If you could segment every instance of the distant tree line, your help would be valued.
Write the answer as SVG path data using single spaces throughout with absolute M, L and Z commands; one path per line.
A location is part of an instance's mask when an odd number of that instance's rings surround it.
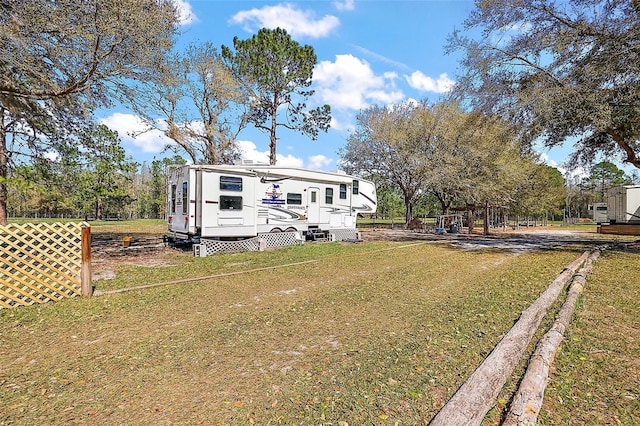
M 640 184 L 640 177 L 639 173 L 626 174 L 614 164 L 605 160 L 593 166 L 588 175 L 567 174 L 563 176 L 561 171 L 551 167 L 542 165 L 549 187 L 555 190 L 556 197 L 550 203 L 542 200 L 549 195 L 544 187 L 534 191 L 529 192 L 530 198 L 522 205 L 518 205 L 517 199 L 503 210 L 513 218 L 520 217 L 545 218 L 549 220 L 561 221 L 566 220 L 570 221 L 582 218 L 591 218 L 591 212 L 588 207 L 594 203 L 607 202 L 606 194 L 608 189 L 620 185 L 635 185 Z M 397 186 L 380 183 L 378 187 L 378 208 L 374 218 L 385 220 L 395 220 L 405 223 L 406 208 L 401 189 Z M 416 198 L 413 208 L 413 216 L 420 218 L 431 218 L 444 213 L 453 213 L 451 209 L 443 211 L 441 203 L 435 194 L 421 191 Z M 464 199 L 460 198 L 449 207 L 460 207 L 465 205 Z M 542 176 L 533 180 L 540 180 L 544 182 L 544 178 Z M 527 203 L 535 208 L 526 208 Z M 523 187 L 528 184 L 523 181 Z
M 613 187 L 623 185 L 633 185 L 640 184 L 640 174 L 635 171 L 629 175 L 612 163 L 608 161 L 603 161 L 596 164 L 591 167 L 588 175 L 579 176 L 574 175 L 565 177 L 565 185 L 566 191 L 563 206 L 563 217 L 567 220 L 591 217 L 588 206 L 597 203 L 607 202 L 607 191 Z
M 166 203 L 166 170 L 168 166 L 186 163 L 180 156 L 140 164 L 126 156 L 117 134 L 103 125 L 98 125 L 80 145 L 66 145 L 62 157 L 54 161 L 35 161 L 12 169 L 9 178 L 12 184 L 8 192 L 8 213 L 9 217 L 64 218 L 81 218 L 87 220 L 107 220 L 141 218 L 164 218 Z

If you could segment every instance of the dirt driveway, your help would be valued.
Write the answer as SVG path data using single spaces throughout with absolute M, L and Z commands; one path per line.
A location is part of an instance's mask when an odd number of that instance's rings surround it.
M 438 244 L 448 244 L 463 250 L 475 250 L 490 249 L 501 250 L 513 253 L 520 253 L 539 250 L 547 250 L 560 248 L 582 250 L 589 247 L 617 244 L 620 249 L 640 251 L 640 240 L 633 241 L 629 239 L 623 242 L 619 239 L 614 239 L 592 232 L 569 230 L 557 227 L 536 227 L 504 232 L 495 232 L 488 236 L 462 233 L 439 235 L 400 229 L 368 229 L 361 232 L 362 241 L 428 241 Z M 167 254 L 176 250 L 165 246 L 161 235 L 145 235 L 135 236 L 131 247 L 123 247 L 121 238 L 117 235 L 108 237 L 100 236 L 93 239 L 92 256 L 93 278 L 96 280 L 113 278 L 115 268 L 120 265 L 165 266 L 170 258 Z
M 502 232 L 493 231 L 489 236 L 463 233 L 438 235 L 430 233 L 423 233 L 406 230 L 393 230 L 385 229 L 365 231 L 361 233 L 363 240 L 378 240 L 405 241 L 424 240 L 448 244 L 465 250 L 494 249 L 516 252 L 521 252 L 562 248 L 622 244 L 628 249 L 638 249 L 639 240 L 633 241 L 628 239 L 613 238 L 592 232 L 587 232 L 579 230 L 569 230 L 557 227 L 534 227 Z

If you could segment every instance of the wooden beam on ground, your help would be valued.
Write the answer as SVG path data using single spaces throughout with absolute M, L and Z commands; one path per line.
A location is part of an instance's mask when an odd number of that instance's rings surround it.
M 572 318 L 579 295 L 581 294 L 586 283 L 586 277 L 591 272 L 592 264 L 600 255 L 600 250 L 596 250 L 588 258 L 579 273 L 575 275 L 567 297 L 551 329 L 543 336 L 529 362 L 527 369 L 502 426 L 512 426 L 535 425 L 543 402 L 544 394 L 547 384 L 550 367 L 553 363 L 557 351 Z
M 584 252 L 580 257 L 568 265 L 530 307 L 524 311 L 519 319 L 489 355 L 431 421 L 430 426 L 468 425 L 480 425 L 486 414 L 494 404 L 500 391 L 515 368 L 548 310 L 575 272 L 589 256 L 589 252 Z

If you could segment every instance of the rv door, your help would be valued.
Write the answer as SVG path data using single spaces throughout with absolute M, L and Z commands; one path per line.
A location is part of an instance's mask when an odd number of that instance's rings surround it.
M 320 202 L 319 198 L 320 192 L 319 188 L 311 187 L 307 191 L 307 220 L 310 225 L 318 224 L 320 221 Z
M 193 180 L 191 175 L 195 173 L 187 167 L 174 170 L 169 183 L 169 230 L 176 233 L 186 235 L 193 235 L 195 232 L 195 212 L 194 210 L 195 204 L 190 201 L 195 199 L 195 189 L 191 183 Z

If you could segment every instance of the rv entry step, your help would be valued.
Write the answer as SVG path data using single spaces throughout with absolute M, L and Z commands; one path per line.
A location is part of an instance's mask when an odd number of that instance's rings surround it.
M 330 237 L 329 233 L 328 231 L 324 231 L 317 228 L 310 228 L 308 231 L 307 235 L 307 239 L 311 240 L 312 241 L 328 241 Z

